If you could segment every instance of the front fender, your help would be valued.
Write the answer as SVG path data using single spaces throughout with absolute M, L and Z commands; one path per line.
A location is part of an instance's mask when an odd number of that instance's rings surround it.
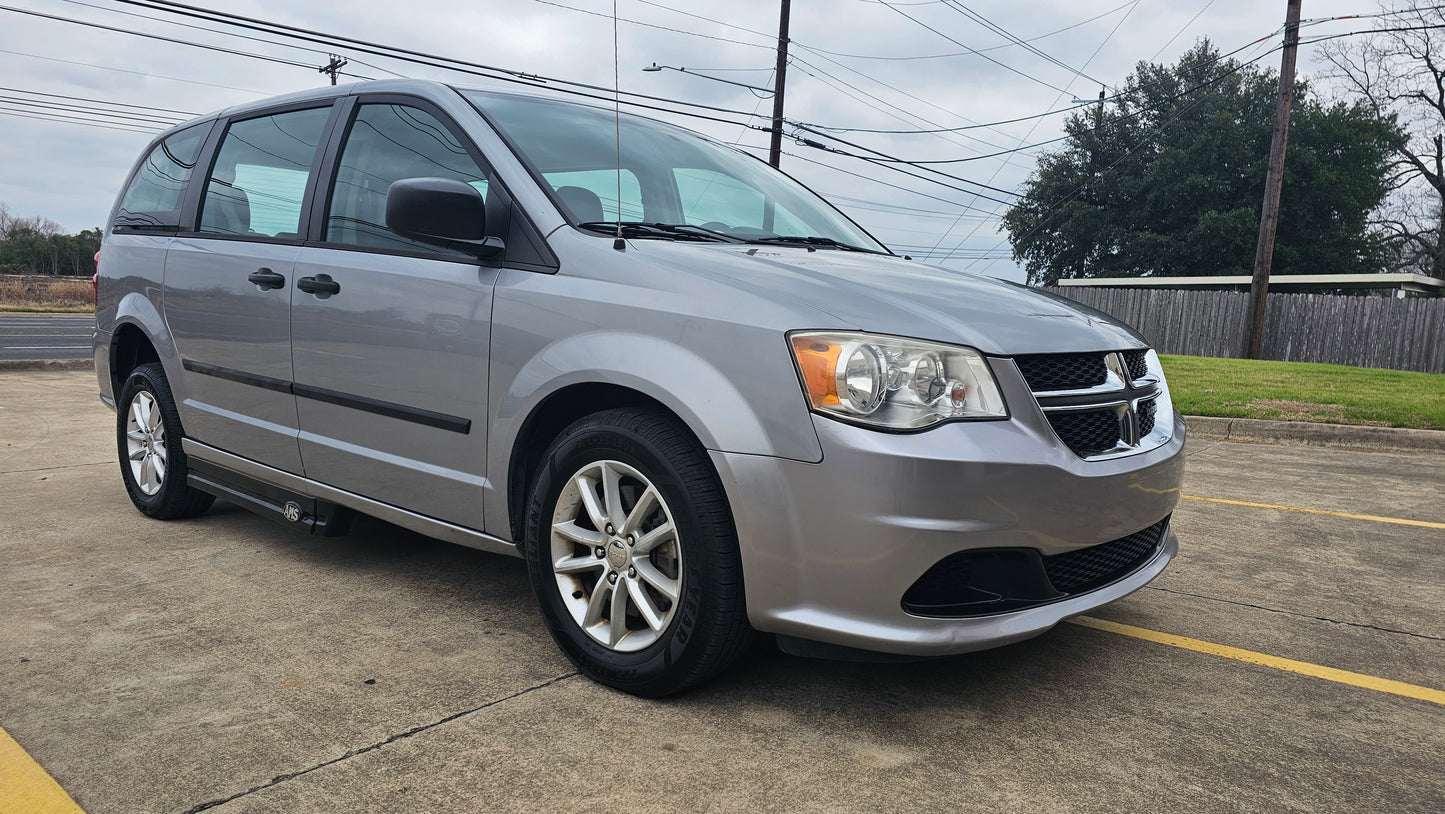
M 495 486 L 506 484 L 516 440 L 534 411 L 551 396 L 573 385 L 600 383 L 632 389 L 660 403 L 677 416 L 708 450 L 788 458 L 809 462 L 821 461 L 822 452 L 794 373 L 790 367 L 769 373 L 759 364 L 755 376 L 741 380 L 691 349 L 655 336 L 616 330 L 594 330 L 559 339 L 528 358 L 508 382 L 496 382 L 488 471 L 499 475 L 491 479 Z M 486 509 L 487 517 L 507 517 L 504 489 L 497 492 Z M 757 359 L 746 351 L 747 338 L 739 338 L 740 348 L 727 348 L 730 358 Z M 770 347 L 773 343 L 759 331 L 751 340 Z M 772 335 L 780 347 L 782 335 Z M 786 358 L 779 346 L 775 356 Z

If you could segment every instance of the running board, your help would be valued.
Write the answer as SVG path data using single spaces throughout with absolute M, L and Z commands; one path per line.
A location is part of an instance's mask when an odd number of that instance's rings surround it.
M 191 460 L 195 487 L 267 516 L 273 516 L 278 509 L 285 518 L 286 501 L 277 502 L 276 498 L 284 495 L 315 501 L 315 510 L 307 512 L 307 505 L 297 499 L 297 520 L 285 520 L 290 523 L 303 522 L 306 515 L 324 521 L 319 532 L 312 524 L 312 533 L 346 533 L 340 525 L 330 526 L 333 522 L 342 523 L 341 518 L 325 514 L 325 506 L 347 509 L 379 519 L 421 534 L 474 549 L 518 557 L 522 556 L 514 543 L 479 531 L 416 513 L 222 451 L 190 438 L 183 438 L 183 451 Z M 241 488 L 236 495 L 214 491 L 209 487 L 223 488 L 236 482 L 261 488 Z M 225 475 L 219 478 L 213 476 L 218 470 Z
M 211 494 L 288 526 L 305 528 L 311 535 L 329 537 L 344 536 L 349 530 L 354 511 L 346 507 L 287 491 L 198 458 L 190 458 L 189 462 L 188 485 Z

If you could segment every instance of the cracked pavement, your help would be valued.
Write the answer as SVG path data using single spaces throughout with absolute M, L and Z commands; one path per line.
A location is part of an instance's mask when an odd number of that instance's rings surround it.
M 762 647 L 720 679 L 678 698 L 644 702 L 579 677 L 546 635 L 521 561 L 456 547 L 360 517 L 351 537 L 313 539 L 224 503 L 196 519 L 162 524 L 136 514 L 125 495 L 114 458 L 113 416 L 98 400 L 90 372 L 0 373 L 0 724 L 91 814 L 116 812 L 711 811 L 1445 811 L 1445 706 L 1068 625 L 1019 645 L 962 657 L 901 664 L 838 663 L 792 658 Z M 1182 555 L 1152 586 L 1092 614 L 1099 618 L 1433 688 L 1445 689 L 1445 530 L 1185 500 L 1174 515 Z M 1445 521 L 1445 456 L 1379 454 L 1211 442 L 1190 446 L 1185 492 L 1194 495 L 1436 522 Z

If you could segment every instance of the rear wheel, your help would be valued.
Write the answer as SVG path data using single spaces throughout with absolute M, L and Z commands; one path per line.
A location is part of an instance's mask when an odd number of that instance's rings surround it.
M 214 500 L 214 496 L 192 488 L 187 484 L 188 462 L 181 445 L 182 434 L 179 416 L 162 367 L 159 363 L 148 363 L 135 368 L 122 387 L 117 412 L 117 443 L 123 479 L 132 502 L 143 514 L 158 519 L 170 519 L 194 516 L 207 510 Z
M 711 677 L 736 659 L 750 641 L 736 534 L 724 493 L 701 445 L 669 416 L 650 410 L 630 408 L 605 411 L 582 419 L 564 431 L 549 448 L 529 502 L 525 546 L 531 577 L 545 618 L 557 643 L 582 671 L 599 682 L 637 695 L 658 696 L 673 693 Z

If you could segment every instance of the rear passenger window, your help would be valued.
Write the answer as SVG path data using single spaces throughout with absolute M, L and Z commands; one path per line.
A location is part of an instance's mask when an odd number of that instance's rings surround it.
M 201 231 L 216 234 L 287 238 L 299 238 L 303 203 L 310 171 L 331 107 L 325 107 L 285 113 L 237 122 L 230 125 L 211 172 L 201 210 Z
M 420 250 L 430 253 L 448 253 L 443 248 L 409 239 L 387 229 L 385 222 L 386 196 L 393 181 L 421 177 L 447 178 L 468 183 L 486 197 L 488 186 L 486 175 L 451 131 L 431 114 L 414 107 L 386 104 L 361 105 L 341 154 L 327 220 L 325 239 L 329 242 L 371 247 Z
M 147 155 L 140 168 L 123 194 L 114 225 L 136 228 L 173 228 L 179 225 L 181 199 L 205 138 L 211 127 L 209 123 L 183 130 L 165 139 Z

